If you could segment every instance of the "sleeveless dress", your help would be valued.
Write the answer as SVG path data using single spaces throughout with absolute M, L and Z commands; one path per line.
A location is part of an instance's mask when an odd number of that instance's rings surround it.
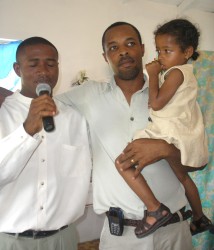
M 143 138 L 163 139 L 170 144 L 174 144 L 181 152 L 181 161 L 183 165 L 198 168 L 208 163 L 208 142 L 201 111 L 196 99 L 197 97 L 197 81 L 193 73 L 193 66 L 190 64 L 184 64 L 186 65 L 176 66 L 169 69 L 160 76 L 160 87 L 164 83 L 165 77 L 172 69 L 179 69 L 183 73 L 184 79 L 183 83 L 179 87 L 175 94 L 171 99 L 161 110 L 155 111 L 150 108 L 150 121 L 146 129 L 136 132 L 134 139 Z

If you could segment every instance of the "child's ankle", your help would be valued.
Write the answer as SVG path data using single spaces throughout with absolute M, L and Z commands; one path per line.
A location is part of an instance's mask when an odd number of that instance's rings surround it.
M 147 209 L 149 212 L 153 212 L 157 210 L 159 210 L 157 209 L 161 206 L 161 202 L 160 204 L 159 202 L 149 207 L 147 207 Z
M 198 220 L 204 215 L 203 212 L 201 213 L 193 213 L 193 220 L 196 221 Z

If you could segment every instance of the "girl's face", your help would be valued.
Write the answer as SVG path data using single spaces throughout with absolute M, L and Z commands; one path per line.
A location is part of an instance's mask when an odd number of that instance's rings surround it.
M 164 70 L 165 71 L 174 66 L 182 65 L 187 63 L 188 59 L 192 56 L 191 55 L 189 52 L 189 48 L 184 51 L 182 51 L 179 45 L 179 44 L 176 43 L 175 39 L 176 38 L 172 36 L 167 34 L 162 34 L 164 35 L 157 35 L 155 38 L 156 48 L 158 55 L 158 59 L 161 65 L 163 71 Z

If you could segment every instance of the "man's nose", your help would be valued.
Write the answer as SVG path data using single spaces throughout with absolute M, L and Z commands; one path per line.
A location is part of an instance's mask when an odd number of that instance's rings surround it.
M 44 63 L 40 63 L 38 67 L 38 72 L 42 74 L 46 74 L 48 71 L 48 66 Z
M 128 55 L 128 51 L 127 50 L 125 47 L 121 47 L 119 52 L 120 56 L 123 56 Z
M 49 77 L 49 73 L 48 68 L 46 64 L 40 64 L 37 71 L 37 76 L 39 81 L 42 82 L 48 82 Z
M 126 51 L 122 52 L 121 51 L 120 56 L 122 56 L 128 55 L 128 52 L 124 52 Z

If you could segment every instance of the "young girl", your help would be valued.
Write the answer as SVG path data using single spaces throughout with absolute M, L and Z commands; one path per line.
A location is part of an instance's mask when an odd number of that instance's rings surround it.
M 149 100 L 150 114 L 149 123 L 146 129 L 137 132 L 134 139 L 145 138 L 162 139 L 175 145 L 181 152 L 181 161 L 182 165 L 175 163 L 171 164 L 171 167 L 185 188 L 186 195 L 192 209 L 193 215 L 193 220 L 191 224 L 191 231 L 193 235 L 200 232 L 213 228 L 213 224 L 203 213 L 199 195 L 197 188 L 187 172 L 206 165 L 208 161 L 208 152 L 207 139 L 203 122 L 203 118 L 198 104 L 196 100 L 197 94 L 197 82 L 193 74 L 193 68 L 191 64 L 187 64 L 189 59 L 196 60 L 199 55 L 197 51 L 198 41 L 200 34 L 196 27 L 190 21 L 183 19 L 175 19 L 158 27 L 154 33 L 158 59 L 146 65 L 146 67 L 149 77 Z M 128 184 L 144 203 L 147 208 L 145 215 L 141 223 L 135 230 L 136 236 L 140 238 L 147 236 L 171 219 L 172 215 L 168 208 L 157 200 L 141 174 L 134 182 L 132 178 L 134 170 L 121 172 L 118 165 L 116 164 L 118 170 Z M 131 160 L 134 166 L 135 161 Z

